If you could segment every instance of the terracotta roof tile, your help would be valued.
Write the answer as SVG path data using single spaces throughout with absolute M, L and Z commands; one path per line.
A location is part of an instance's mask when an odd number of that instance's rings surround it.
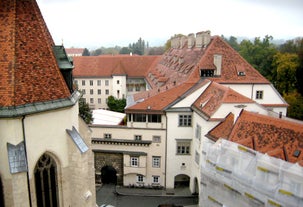
M 219 84 L 215 82 L 212 82 L 208 87 L 194 103 L 194 106 L 202 112 L 210 118 L 223 103 L 255 103 L 252 100 L 238 93 L 232 89 Z
M 211 140 L 216 141 L 221 138 L 225 138 L 230 136 L 229 135 L 231 132 L 234 122 L 234 115 L 233 113 L 229 113 L 224 120 L 215 127 L 210 131 L 208 133 L 206 136 L 211 139 Z
M 84 48 L 65 48 L 66 52 L 68 55 L 75 54 L 81 54 L 82 55 L 84 51 Z
M 224 136 L 231 141 L 236 142 L 242 144 L 262 153 L 268 153 L 269 155 L 277 157 L 293 163 L 298 162 L 303 160 L 303 124 L 289 121 L 255 113 L 243 110 L 240 114 L 231 131 L 229 136 L 225 136 L 229 133 L 220 131 L 220 126 L 221 124 L 230 126 L 225 122 L 231 122 L 231 120 L 227 119 L 222 123 L 209 132 L 209 135 L 215 137 L 215 138 L 224 137 Z M 231 128 L 229 126 L 227 131 Z
M 74 77 L 109 77 L 115 74 L 119 74 L 128 75 L 128 77 L 145 77 L 148 70 L 155 62 L 157 62 L 160 56 L 131 56 L 119 55 L 117 56 L 87 56 L 75 57 L 73 58 L 74 62 L 75 68 L 73 72 Z
M 69 97 L 70 93 L 58 67 L 52 48 L 54 44 L 52 39 L 41 14 L 36 1 L 20 0 L 2 0 L 0 3 L 0 46 L 1 50 L 0 59 L 0 106 L 16 106 L 31 103 L 49 101 Z
M 185 93 L 192 88 L 195 84 L 196 83 L 185 83 L 181 85 L 180 85 L 157 94 L 149 98 L 148 97 L 145 99 L 130 107 L 125 110 L 126 114 L 132 111 L 153 111 L 153 112 L 157 111 L 163 113 L 163 110 L 179 98 Z
M 241 57 L 239 53 L 229 46 L 221 37 L 217 36 L 213 37 L 211 42 L 207 48 L 205 53 L 199 61 L 198 66 L 199 69 L 217 69 L 214 65 L 214 55 L 222 55 L 221 76 L 211 78 L 211 80 L 221 83 L 268 83 L 270 82 L 266 79 L 255 69 L 243 58 Z M 200 75 L 198 70 L 196 70 L 191 77 L 197 79 Z M 240 72 L 243 75 L 239 75 Z

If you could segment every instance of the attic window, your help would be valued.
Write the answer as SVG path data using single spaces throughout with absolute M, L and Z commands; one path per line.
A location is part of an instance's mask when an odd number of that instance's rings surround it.
M 207 70 L 201 69 L 200 70 L 200 77 L 213 77 L 214 75 L 214 70 L 210 69 L 205 69 Z
M 298 158 L 300 156 L 301 150 L 295 150 L 293 154 L 293 156 Z
M 245 72 L 243 71 L 239 71 L 238 74 L 238 76 L 245 76 Z

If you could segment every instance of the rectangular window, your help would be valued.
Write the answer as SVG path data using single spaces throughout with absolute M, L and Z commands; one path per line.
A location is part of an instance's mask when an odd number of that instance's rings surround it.
M 157 114 L 149 114 L 148 117 L 148 122 L 155 123 L 161 123 L 161 115 Z
M 152 167 L 155 168 L 160 168 L 161 162 L 161 157 L 157 156 L 153 156 L 152 159 Z
M 198 123 L 196 126 L 195 135 L 195 137 L 200 140 L 201 138 L 201 127 Z
M 98 104 L 101 104 L 101 98 L 98 98 Z
M 86 90 L 84 88 L 82 91 L 83 95 L 86 94 Z
M 200 77 L 213 77 L 214 75 L 214 70 L 204 70 L 206 69 L 202 70 L 204 69 L 200 69 Z
M 156 143 L 161 143 L 161 137 L 159 136 L 153 136 L 153 142 Z
M 77 87 L 78 85 L 78 80 L 75 80 L 74 82 Z
M 134 139 L 138 141 L 142 140 L 142 135 L 134 135 Z
M 98 89 L 98 95 L 101 95 L 101 89 Z
M 177 154 L 180 155 L 189 155 L 190 153 L 190 142 L 177 142 Z
M 94 99 L 92 98 L 90 98 L 90 104 L 93 104 L 94 103 Z
M 136 92 L 140 91 L 140 85 L 136 85 L 135 87 L 135 91 L 138 91 Z
M 93 95 L 93 89 L 90 89 L 90 94 Z
M 109 95 L 109 90 L 107 88 L 105 91 L 106 96 L 107 95 Z
M 85 80 L 82 80 L 82 86 L 85 86 Z
M 179 126 L 187 126 L 185 127 L 191 126 L 192 116 L 190 115 L 179 115 Z
M 131 167 L 138 167 L 139 165 L 139 157 L 131 157 L 130 161 L 131 163 L 130 162 Z
M 90 86 L 93 86 L 93 80 L 90 80 Z
M 153 183 L 157 183 L 156 184 L 160 183 L 160 176 L 152 176 Z
M 133 114 L 133 121 L 136 122 L 146 122 L 146 114 Z
M 112 135 L 108 133 L 105 133 L 104 135 L 104 139 L 111 139 L 112 137 Z
M 137 182 L 144 182 L 144 176 L 142 175 L 137 175 Z
M 120 82 L 121 81 L 117 80 L 117 84 L 120 84 Z
M 97 80 L 97 85 L 100 86 L 101 86 L 101 80 Z
M 263 91 L 256 91 L 256 99 L 263 99 Z
M 105 86 L 109 86 L 109 80 L 105 80 Z

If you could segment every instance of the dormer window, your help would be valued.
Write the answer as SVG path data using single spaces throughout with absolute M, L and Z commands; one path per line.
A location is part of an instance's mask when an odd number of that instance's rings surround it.
M 238 74 L 238 76 L 245 76 L 245 72 L 243 71 L 239 71 Z
M 200 77 L 213 77 L 214 75 L 214 70 L 212 69 L 200 69 Z

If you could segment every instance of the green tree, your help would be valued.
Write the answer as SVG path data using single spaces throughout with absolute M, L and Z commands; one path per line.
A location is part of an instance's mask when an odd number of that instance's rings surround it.
M 126 105 L 126 99 L 116 99 L 115 97 L 111 96 L 109 96 L 107 102 L 107 104 L 110 110 L 113 111 L 119 112 L 123 113 L 124 111 L 124 109 Z
M 301 120 L 303 120 L 303 98 L 301 94 L 296 92 L 292 92 L 287 95 L 284 96 L 285 99 L 289 105 L 287 112 L 287 116 L 293 118 Z
M 82 56 L 90 56 L 90 53 L 88 49 L 86 48 L 85 48 L 82 54 Z
M 122 47 L 119 53 L 120 54 L 128 54 L 132 53 L 132 50 L 128 47 Z
M 278 91 L 282 94 L 288 94 L 291 92 L 296 91 L 296 82 L 297 82 L 296 78 L 296 74 L 298 66 L 299 66 L 298 57 L 296 54 L 285 53 L 281 53 L 279 52 L 274 56 L 273 61 L 273 65 L 275 69 L 276 67 L 276 80 L 274 84 Z
M 271 42 L 273 38 L 272 36 L 264 36 L 266 37 L 262 40 L 258 37 L 254 39 L 254 42 L 248 41 L 250 40 L 245 40 L 241 41 L 240 46 L 239 52 L 244 59 L 245 59 L 264 76 L 271 81 L 275 81 L 274 70 L 273 66 L 272 65 L 274 55 L 278 52 L 274 44 L 272 43 Z
M 232 36 L 229 37 L 229 39 L 226 39 L 223 35 L 222 37 L 234 50 L 238 51 L 240 50 L 240 46 L 238 42 L 236 37 Z
M 92 112 L 88 105 L 83 98 L 80 98 L 79 101 L 79 116 L 84 120 L 86 124 L 91 124 L 93 120 Z

